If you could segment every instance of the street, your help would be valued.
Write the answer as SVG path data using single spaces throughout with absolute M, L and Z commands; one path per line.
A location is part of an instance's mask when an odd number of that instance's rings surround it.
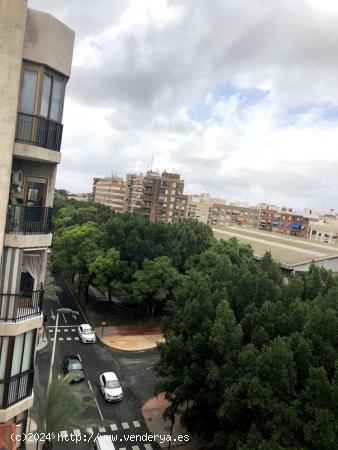
M 135 450 L 142 449 L 149 450 L 157 448 L 156 444 L 150 441 L 142 443 L 136 440 L 143 438 L 149 432 L 144 423 L 140 409 L 142 402 L 153 396 L 156 380 L 153 367 L 158 359 L 157 349 L 138 352 L 124 352 L 112 349 L 102 344 L 99 339 L 93 344 L 84 344 L 78 339 L 77 328 L 81 323 L 87 323 L 87 320 L 66 283 L 60 276 L 54 275 L 56 284 L 62 288 L 59 304 L 45 300 L 44 313 L 48 315 L 48 319 L 45 325 L 48 342 L 47 347 L 37 353 L 35 382 L 47 387 L 49 369 L 55 330 L 55 321 L 56 309 L 61 307 L 79 311 L 79 316 L 75 318 L 69 314 L 59 316 L 54 369 L 61 373 L 61 367 L 64 356 L 78 353 L 82 361 L 85 373 L 84 383 L 93 394 L 93 405 L 86 410 L 80 420 L 79 428 L 74 430 L 63 430 L 64 441 L 56 444 L 57 449 L 88 449 L 92 447 L 88 441 L 94 440 L 89 436 L 99 432 L 113 434 L 119 440 L 115 444 L 116 448 L 130 449 Z M 115 371 L 122 385 L 124 396 L 122 401 L 117 403 L 109 403 L 104 400 L 99 385 L 99 376 L 106 371 Z M 133 443 L 127 443 L 128 439 L 135 439 Z M 78 439 L 78 444 L 74 443 L 74 439 Z M 66 442 L 72 437 L 73 442 Z

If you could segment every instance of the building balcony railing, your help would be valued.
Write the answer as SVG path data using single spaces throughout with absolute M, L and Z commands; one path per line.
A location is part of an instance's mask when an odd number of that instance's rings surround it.
M 60 151 L 62 136 L 63 125 L 60 123 L 43 117 L 19 112 L 18 114 L 15 141 L 21 143 L 26 143 L 32 145 L 37 146 L 56 151 Z
M 36 291 L 18 294 L 0 294 L 0 322 L 17 322 L 40 315 L 42 310 L 43 302 L 44 290 L 38 290 Z
M 0 381 L 0 409 L 5 409 L 26 398 L 32 395 L 33 388 L 34 374 L 34 370 L 29 370 L 20 374 L 13 376 L 7 381 Z
M 53 208 L 49 207 L 16 205 L 9 205 L 8 209 L 6 225 L 6 233 L 13 234 L 23 234 L 28 235 L 37 234 L 47 234 L 51 233 Z

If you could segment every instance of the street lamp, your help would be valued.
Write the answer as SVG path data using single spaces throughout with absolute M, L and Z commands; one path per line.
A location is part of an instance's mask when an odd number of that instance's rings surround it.
M 56 345 L 57 335 L 58 330 L 59 314 L 71 314 L 77 316 L 79 315 L 79 312 L 68 308 L 59 308 L 57 309 L 56 320 L 56 324 L 55 328 L 54 337 L 53 347 L 51 361 L 49 373 L 48 383 L 47 392 L 48 390 L 52 380 L 52 371 L 54 362 Z

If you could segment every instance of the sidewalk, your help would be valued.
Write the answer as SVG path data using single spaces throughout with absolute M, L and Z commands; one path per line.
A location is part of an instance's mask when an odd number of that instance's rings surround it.
M 164 441 L 164 436 L 170 435 L 171 428 L 171 424 L 169 420 L 163 420 L 163 414 L 167 406 L 169 406 L 169 402 L 165 398 L 163 392 L 157 396 L 151 398 L 143 404 L 142 411 L 145 421 L 150 432 L 154 435 L 160 435 Z M 210 443 L 198 441 L 193 437 L 188 435 L 187 431 L 185 429 L 180 423 L 180 417 L 176 416 L 172 434 L 171 447 L 175 448 L 175 450 L 196 450 L 205 449 L 212 446 Z M 161 448 L 168 449 L 168 442 L 161 442 L 161 439 L 156 439 Z
M 36 351 L 40 351 L 46 347 L 48 343 L 48 341 L 43 324 L 42 327 L 38 330 L 37 337 L 37 342 Z
M 159 326 L 146 324 L 139 324 L 137 325 L 132 325 L 109 327 L 104 327 L 103 331 L 101 327 L 95 328 L 96 333 L 103 343 L 115 349 L 127 351 L 137 351 L 155 348 L 158 342 L 163 342 L 164 339 Z

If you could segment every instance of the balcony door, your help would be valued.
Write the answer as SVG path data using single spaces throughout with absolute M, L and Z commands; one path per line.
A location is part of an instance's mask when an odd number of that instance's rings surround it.
M 62 127 L 61 122 L 65 82 L 65 78 L 58 74 L 42 66 L 26 63 L 24 63 L 22 74 L 18 121 L 16 139 L 20 142 L 25 142 L 43 147 L 52 149 L 60 147 Z
M 17 138 L 27 143 L 33 142 L 37 131 L 36 126 L 36 121 L 33 120 L 38 111 L 38 106 L 37 95 L 39 80 L 39 71 L 27 67 L 23 69 L 21 88 L 20 106 L 19 110 L 22 114 L 20 118 L 19 126 L 17 132 Z

